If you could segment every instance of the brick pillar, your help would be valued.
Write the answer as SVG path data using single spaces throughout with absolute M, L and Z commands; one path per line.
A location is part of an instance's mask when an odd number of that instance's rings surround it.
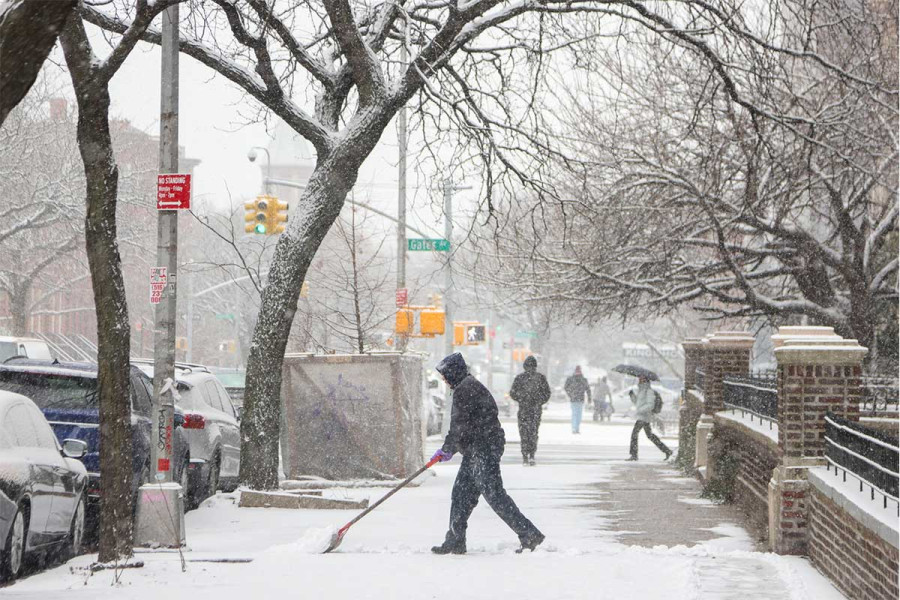
M 715 333 L 704 339 L 701 345 L 701 363 L 705 376 L 702 393 L 704 398 L 703 414 L 696 426 L 695 466 L 704 480 L 710 476 L 706 470 L 708 466 L 708 439 L 713 429 L 715 413 L 724 409 L 723 378 L 729 375 L 747 375 L 749 371 L 751 354 L 754 338 L 747 332 L 722 331 Z
M 723 379 L 730 375 L 747 376 L 750 370 L 751 352 L 755 339 L 747 332 L 729 332 L 717 332 L 708 338 L 708 344 L 706 348 L 706 380 L 704 384 L 705 414 L 711 416 L 724 409 L 724 392 Z
M 841 338 L 829 327 L 782 327 L 773 338 L 778 369 L 778 387 L 779 446 L 783 463 L 774 469 L 769 485 L 769 545 L 771 550 L 781 554 L 805 554 L 807 539 L 807 495 L 808 491 L 807 470 L 811 467 L 824 465 L 824 416 L 829 412 L 851 420 L 858 420 L 861 391 L 862 362 L 868 350 L 854 340 Z
M 700 364 L 702 348 L 702 338 L 687 338 L 681 343 L 684 354 L 684 388 L 694 388 L 696 384 L 696 369 Z

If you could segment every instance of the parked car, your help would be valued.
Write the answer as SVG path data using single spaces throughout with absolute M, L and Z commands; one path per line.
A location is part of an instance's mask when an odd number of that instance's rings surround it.
M 99 464 L 99 399 L 97 381 L 97 365 L 90 363 L 65 363 L 24 359 L 16 359 L 0 366 L 0 389 L 18 393 L 31 398 L 45 416 L 58 440 L 77 439 L 87 443 L 87 452 L 81 459 L 88 472 L 86 513 L 87 517 L 87 534 L 92 537 L 96 532 L 99 514 L 99 502 L 102 486 Z M 151 481 L 151 407 L 152 381 L 133 364 L 130 375 L 130 397 L 133 455 L 133 494 L 136 499 L 140 485 Z M 189 447 L 182 428 L 184 417 L 180 410 L 176 410 L 175 429 L 173 436 L 173 479 L 180 482 L 189 493 L 188 467 L 190 459 Z
M 34 402 L 23 395 L 0 390 L 0 541 L 2 548 L 0 563 L 3 578 L 8 580 L 17 577 L 26 558 L 62 550 L 70 556 L 79 555 L 85 527 L 87 470 L 79 460 L 87 451 L 87 444 L 81 440 L 67 439 L 60 445 L 50 426 Z
M 178 395 L 176 405 L 184 411 L 184 429 L 190 448 L 190 489 L 194 492 L 188 497 L 189 504 L 195 505 L 218 490 L 233 491 L 239 483 L 240 455 L 240 428 L 238 415 L 223 385 L 216 376 L 203 366 L 177 363 L 175 372 Z M 135 361 L 140 369 L 151 378 L 153 374 L 153 365 L 148 361 Z
M 33 338 L 13 337 L 6 337 L 0 336 L 0 363 L 17 356 L 45 360 L 50 360 L 53 358 L 49 346 L 45 341 Z

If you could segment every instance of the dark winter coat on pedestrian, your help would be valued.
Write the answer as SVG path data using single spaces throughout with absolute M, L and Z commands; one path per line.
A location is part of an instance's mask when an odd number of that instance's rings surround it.
M 537 372 L 537 361 L 532 357 L 527 357 L 524 364 L 524 372 L 516 376 L 510 391 L 510 398 L 519 404 L 519 413 L 526 412 L 530 414 L 535 411 L 539 412 L 544 404 L 549 401 L 551 394 L 550 388 L 544 375 Z
M 586 378 L 580 374 L 576 374 L 567 378 L 564 388 L 571 402 L 584 402 L 586 396 L 589 402 L 591 398 L 590 386 Z
M 453 390 L 450 428 L 442 448 L 445 452 L 454 453 L 459 452 L 466 455 L 469 450 L 476 448 L 502 448 L 505 443 L 505 436 L 498 417 L 498 410 L 494 398 L 484 385 L 468 373 L 468 369 L 462 357 L 458 352 L 449 356 L 439 363 L 436 368 Z

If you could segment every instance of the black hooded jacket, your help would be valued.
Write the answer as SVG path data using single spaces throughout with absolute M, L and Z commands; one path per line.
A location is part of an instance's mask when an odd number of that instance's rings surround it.
M 510 397 L 519 404 L 520 411 L 531 412 L 540 412 L 542 405 L 549 401 L 551 395 L 551 391 L 546 379 L 543 374 L 537 372 L 537 362 L 535 358 L 530 356 L 524 361 L 524 372 L 516 376 L 510 391 Z
M 453 390 L 453 396 L 450 427 L 442 448 L 446 452 L 452 453 L 459 452 L 466 454 L 468 450 L 477 447 L 486 448 L 503 447 L 506 439 L 498 418 L 498 411 L 494 398 L 486 387 L 468 373 L 468 369 L 461 354 L 455 353 L 441 361 L 436 368 Z

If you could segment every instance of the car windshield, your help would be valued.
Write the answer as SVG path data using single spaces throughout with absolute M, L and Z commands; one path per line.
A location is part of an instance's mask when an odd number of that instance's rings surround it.
M 40 409 L 98 409 L 98 398 L 96 380 L 88 377 L 78 377 L 11 371 L 2 371 L 0 375 L 0 388 L 5 390 L 23 395 L 33 400 Z

